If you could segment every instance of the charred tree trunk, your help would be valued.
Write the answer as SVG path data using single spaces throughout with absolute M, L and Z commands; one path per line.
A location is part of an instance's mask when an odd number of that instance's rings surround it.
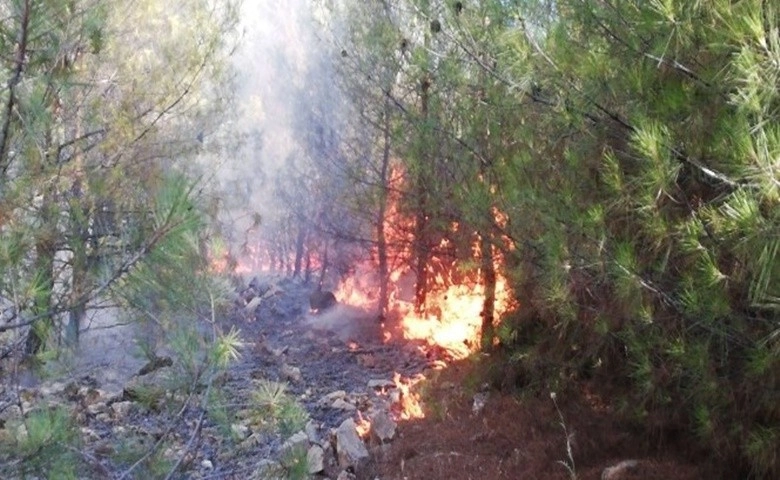
M 305 255 L 305 266 L 304 281 L 307 285 L 310 282 L 311 278 L 311 253 L 309 249 L 307 249 Z
M 416 206 L 415 227 L 414 237 L 415 241 L 415 267 L 417 278 L 415 289 L 415 310 L 419 313 L 424 312 L 428 288 L 428 264 L 430 252 L 428 237 L 428 223 L 429 219 L 428 208 L 428 168 L 431 162 L 431 156 L 427 149 L 430 145 L 427 129 L 427 124 L 429 120 L 429 91 L 431 86 L 429 78 L 426 74 L 421 83 L 421 113 L 423 124 L 424 140 L 421 145 L 423 151 L 420 164 L 418 166 L 415 185 Z
M 488 226 L 480 232 L 481 275 L 485 290 L 482 311 L 481 348 L 484 352 L 492 349 L 495 337 L 494 323 L 495 319 L 496 286 L 497 278 L 495 266 L 492 241 L 493 221 L 493 212 L 490 204 L 486 205 L 484 224 Z M 479 160 L 479 174 L 486 189 L 490 190 L 490 174 L 488 160 L 491 156 L 490 131 L 489 117 L 486 116 L 484 130 L 480 140 L 483 159 Z M 486 91 L 484 86 L 480 91 L 480 101 L 484 104 L 488 104 Z M 481 74 L 483 86 L 487 80 L 483 70 Z
M 427 297 L 428 283 L 428 271 L 429 249 L 425 235 L 427 231 L 427 215 L 423 212 L 419 212 L 416 216 L 415 241 L 416 243 L 416 256 L 415 269 L 417 278 L 415 288 L 415 309 L 417 313 L 422 313 L 425 309 L 425 305 Z
M 486 233 L 481 236 L 480 245 L 482 280 L 484 284 L 485 291 L 482 312 L 482 326 L 481 339 L 483 352 L 492 348 L 495 335 L 494 326 L 495 307 L 496 297 L 496 285 L 497 279 L 493 255 L 493 248 L 489 237 Z
M 297 233 L 296 243 L 295 260 L 294 264 L 293 277 L 301 277 L 301 270 L 305 247 L 306 231 L 305 227 L 302 223 Z
M 389 278 L 388 256 L 385 226 L 388 196 L 389 196 L 389 180 L 390 142 L 390 100 L 386 97 L 384 113 L 383 138 L 384 142 L 383 148 L 382 161 L 380 172 L 380 196 L 379 205 L 376 223 L 377 241 L 377 247 L 379 275 L 379 295 L 378 306 L 379 322 L 384 321 L 387 315 L 389 300 L 388 286 Z
M 326 244 L 323 254 L 321 269 L 317 283 L 317 287 L 318 291 L 321 290 L 324 280 L 327 268 L 328 268 L 328 249 Z
M 290 254 L 289 241 L 288 243 L 289 236 L 285 235 L 281 245 L 282 270 L 286 275 L 290 276 L 293 270 L 290 259 Z
M 14 109 L 16 102 L 16 87 L 22 80 L 24 69 L 27 63 L 29 33 L 31 10 L 31 0 L 25 0 L 21 6 L 22 10 L 19 16 L 19 28 L 15 44 L 14 67 L 9 80 L 5 86 L 8 92 L 2 114 L 2 126 L 0 126 L 0 172 L 3 183 L 11 163 L 11 158 L 9 154 L 11 142 L 11 126 L 14 116 Z

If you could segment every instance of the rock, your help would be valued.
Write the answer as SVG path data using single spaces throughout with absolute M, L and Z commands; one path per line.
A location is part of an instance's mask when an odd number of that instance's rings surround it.
M 386 389 L 395 388 L 396 384 L 392 380 L 384 379 L 373 379 L 368 381 L 368 389 Z
M 41 396 L 46 397 L 58 395 L 63 393 L 66 389 L 66 385 L 60 382 L 53 382 L 55 383 L 40 385 L 39 390 Z
M 125 418 L 131 410 L 133 406 L 133 402 L 126 401 L 111 403 L 111 409 L 114 417 L 116 420 Z
M 262 303 L 262 299 L 259 297 L 254 297 L 251 301 L 250 300 L 244 308 L 245 312 L 245 313 L 250 314 L 254 313 L 258 306 Z
M 341 398 L 337 398 L 331 405 L 331 408 L 336 409 L 347 411 L 354 411 L 357 407 L 351 403 L 348 402 Z
M 100 402 L 100 401 L 105 402 L 106 400 L 103 394 L 100 390 L 90 387 L 81 387 L 78 392 L 78 397 L 82 399 L 82 403 L 85 405 L 89 405 Z
M 349 418 L 343 422 L 336 431 L 336 450 L 339 465 L 343 468 L 353 467 L 357 468 L 361 464 L 370 457 L 363 442 L 357 434 L 356 425 L 353 419 Z
M 286 380 L 295 383 L 299 383 L 302 379 L 301 370 L 297 367 L 291 366 L 286 364 L 282 364 L 281 371 L 282 375 Z
M 326 395 L 321 398 L 320 403 L 322 405 L 332 405 L 333 402 L 338 399 L 344 399 L 346 396 L 346 392 L 343 390 L 338 390 Z
M 310 447 L 307 453 L 307 460 L 308 470 L 309 474 L 316 474 L 324 470 L 324 452 L 323 448 L 318 445 L 314 445 Z
M 318 431 L 319 429 L 317 423 L 313 420 L 309 420 L 305 426 L 304 430 L 307 436 L 310 443 L 319 443 L 319 436 Z
M 371 417 L 371 425 L 370 432 L 372 437 L 380 443 L 390 442 L 395 436 L 397 425 L 395 421 L 384 411 L 380 411 Z
M 336 479 L 337 480 L 356 480 L 356 476 L 348 471 L 345 470 L 340 473 Z
M 624 460 L 613 466 L 604 469 L 601 476 L 601 480 L 619 480 L 624 477 L 623 474 L 629 472 L 633 470 L 638 466 L 638 462 L 635 460 Z
M 82 439 L 89 443 L 96 442 L 101 439 L 100 435 L 94 430 L 90 428 L 85 427 L 81 427 L 80 430 Z
M 213 463 L 208 459 L 203 459 L 200 464 L 201 468 L 205 469 L 206 470 L 213 470 Z
M 278 462 L 266 459 L 261 460 L 255 465 L 253 473 L 245 477 L 249 480 L 266 480 L 286 478 L 284 466 Z
M 104 413 L 108 413 L 109 409 L 107 405 L 103 402 L 99 402 L 88 405 L 87 408 L 88 413 L 93 414 L 91 415 L 96 415 Z
M 246 449 L 254 448 L 262 442 L 261 436 L 257 433 L 253 433 L 250 435 L 240 443 L 241 448 Z
M 337 300 L 332 292 L 317 290 L 310 295 L 309 299 L 311 310 L 318 312 L 323 312 L 331 308 L 337 304 Z
M 288 451 L 300 446 L 308 447 L 309 440 L 308 435 L 303 431 L 299 431 L 293 435 L 283 444 L 282 449 Z

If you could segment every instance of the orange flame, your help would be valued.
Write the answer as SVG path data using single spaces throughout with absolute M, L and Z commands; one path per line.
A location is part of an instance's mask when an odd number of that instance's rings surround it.
M 397 417 L 402 420 L 407 420 L 424 418 L 425 414 L 422 407 L 419 394 L 412 390 L 416 384 L 425 379 L 425 377 L 420 375 L 413 379 L 407 378 L 403 378 L 399 373 L 395 372 L 393 380 L 400 395 L 395 406 L 398 410 Z
M 467 357 L 479 344 L 486 290 L 481 269 L 474 268 L 466 272 L 456 268 L 452 262 L 434 255 L 429 259 L 428 274 L 429 284 L 423 312 L 416 311 L 410 295 L 410 287 L 415 280 L 407 259 L 412 258 L 413 233 L 414 220 L 400 211 L 400 185 L 403 181 L 403 170 L 396 166 L 391 175 L 392 192 L 388 200 L 384 228 L 390 257 L 400 261 L 401 266 L 389 271 L 389 297 L 388 314 L 400 320 L 401 336 L 408 340 L 424 340 L 430 345 L 437 345 L 443 348 L 454 358 Z M 342 282 L 335 292 L 336 297 L 343 303 L 368 309 L 375 309 L 378 298 L 376 273 L 378 267 L 373 260 L 356 268 L 356 273 Z M 501 273 L 502 259 L 497 249 L 492 249 L 492 255 L 496 278 L 494 311 L 496 319 L 509 309 L 511 299 L 508 283 Z M 480 239 L 475 233 L 471 251 L 471 265 L 481 265 Z M 496 207 L 491 210 L 497 227 L 504 228 L 508 217 Z M 453 250 L 449 240 L 444 238 L 433 252 L 445 252 Z M 462 226 L 455 221 L 450 227 L 451 232 L 463 236 Z M 385 339 L 391 338 L 391 332 L 385 331 Z M 371 256 L 377 258 L 376 248 Z
M 365 439 L 369 435 L 371 428 L 371 424 L 370 420 L 363 416 L 361 412 L 358 409 L 357 414 L 356 429 L 359 436 Z

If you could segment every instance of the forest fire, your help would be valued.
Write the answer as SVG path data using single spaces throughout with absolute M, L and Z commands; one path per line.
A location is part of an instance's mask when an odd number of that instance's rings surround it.
M 415 310 L 414 301 L 402 298 L 404 291 L 401 280 L 407 274 L 393 275 L 399 281 L 390 285 L 388 314 L 400 328 L 399 332 L 385 330 L 385 338 L 390 339 L 393 333 L 409 340 L 422 340 L 445 349 L 452 358 L 458 359 L 466 357 L 478 346 L 482 322 L 482 313 L 485 296 L 485 285 L 480 280 L 480 272 L 477 271 L 470 275 L 461 276 L 461 283 L 451 284 L 441 275 L 434 278 L 426 300 L 426 309 L 421 313 Z M 340 302 L 369 309 L 376 306 L 376 293 L 359 287 L 360 282 L 351 276 L 341 284 L 335 293 Z M 507 309 L 510 297 L 505 279 L 499 275 L 496 284 L 495 314 L 499 315 Z
M 266 272 L 271 270 L 270 265 L 262 260 L 259 248 L 246 246 L 241 249 L 241 255 L 236 255 L 225 246 L 217 244 L 212 246 L 208 249 L 207 254 L 209 269 L 212 273 L 220 275 L 233 275 L 248 276 L 260 272 Z
M 390 321 L 385 326 L 385 340 L 399 336 L 407 340 L 421 340 L 444 349 L 451 358 L 458 359 L 466 357 L 479 346 L 485 300 L 488 292 L 482 260 L 481 238 L 475 233 L 468 235 L 461 231 L 462 226 L 455 221 L 449 229 L 454 236 L 471 238 L 469 268 L 464 268 L 442 252 L 451 252 L 453 248 L 448 238 L 441 239 L 436 247 L 430 249 L 431 253 L 427 263 L 425 300 L 423 305 L 416 305 L 413 290 L 417 276 L 411 269 L 412 246 L 416 243 L 413 235 L 415 220 L 400 210 L 398 194 L 390 195 L 384 225 L 388 254 L 394 261 L 395 268 L 389 269 L 386 317 Z M 340 302 L 368 309 L 376 308 L 379 296 L 375 271 L 379 270 L 376 260 L 378 256 L 375 246 L 371 261 L 355 268 L 353 274 L 342 281 L 334 293 Z M 493 318 L 499 318 L 509 307 L 511 297 L 507 282 L 501 273 L 503 258 L 495 247 L 489 247 L 495 278 L 493 312 Z M 402 169 L 393 169 L 390 182 L 395 185 L 394 192 L 398 192 L 404 181 Z M 505 216 L 495 208 L 492 213 L 497 226 L 505 223 Z
M 479 344 L 485 288 L 479 283 L 444 286 L 429 293 L 431 305 L 435 305 L 433 313 L 419 314 L 415 311 L 411 302 L 396 302 L 396 308 L 401 317 L 404 338 L 411 339 L 426 340 L 445 349 L 455 358 L 464 358 Z M 504 298 L 506 290 L 503 281 L 497 289 Z M 503 300 L 500 305 L 506 305 Z
M 393 380 L 396 386 L 398 394 L 397 401 L 393 403 L 397 409 L 395 413 L 397 417 L 402 420 L 408 420 L 420 418 L 424 418 L 425 416 L 420 400 L 419 395 L 412 390 L 414 386 L 425 378 L 421 375 L 413 379 L 407 378 L 403 378 L 399 373 L 395 373 Z

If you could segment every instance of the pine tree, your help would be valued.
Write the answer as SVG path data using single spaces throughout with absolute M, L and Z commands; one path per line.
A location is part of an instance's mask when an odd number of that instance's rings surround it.
M 57 341 L 66 322 L 69 340 L 75 344 L 87 304 L 108 292 L 110 287 L 161 241 L 176 219 L 154 223 L 150 208 L 164 183 L 161 171 L 173 168 L 188 169 L 180 160 L 197 152 L 196 128 L 209 128 L 209 115 L 221 108 L 216 96 L 206 103 L 212 80 L 218 82 L 223 72 L 224 42 L 234 16 L 230 3 L 212 11 L 205 2 L 184 0 L 164 6 L 156 2 L 142 2 L 131 8 L 123 3 L 98 0 L 83 2 L 36 2 L 21 0 L 6 4 L 1 27 L 6 49 L 15 53 L 3 59 L 8 88 L 2 95 L 3 111 L 0 117 L 0 181 L 4 250 L 0 256 L 3 272 L 0 289 L 11 317 L 1 330 L 16 331 L 30 326 L 25 348 L 30 355 L 41 352 L 50 341 Z M 171 33 L 167 38 L 156 33 L 165 30 Z M 146 28 L 126 29 L 132 23 Z M 180 42 L 184 36 L 198 41 Z

